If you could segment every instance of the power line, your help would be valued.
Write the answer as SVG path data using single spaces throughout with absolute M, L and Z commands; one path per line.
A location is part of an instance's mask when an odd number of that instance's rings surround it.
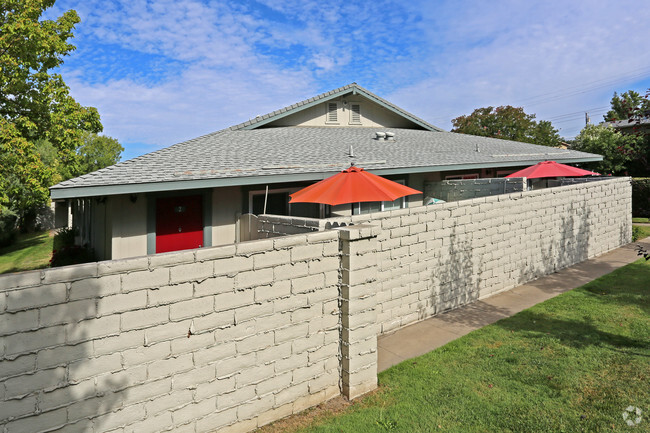
M 610 106 L 603 106 L 601 107 L 596 107 L 569 113 L 559 115 L 550 117 L 545 119 L 550 121 L 554 120 L 558 120 L 562 118 L 567 117 L 578 115 L 583 116 L 585 112 L 592 112 L 604 110 L 606 111 L 610 109 Z
M 589 82 L 581 86 L 572 86 L 557 90 L 525 98 L 518 101 L 516 105 L 536 105 L 586 93 L 603 88 L 610 87 L 628 82 L 631 80 L 650 77 L 650 66 L 629 71 L 620 76 L 597 80 Z
M 591 81 L 582 86 L 572 86 L 557 90 L 521 99 L 517 103 L 512 105 L 516 106 L 531 105 L 539 105 L 591 92 L 602 88 L 611 87 L 628 82 L 634 79 L 650 77 L 650 66 L 631 70 L 617 77 L 613 77 Z M 445 116 L 439 116 L 431 120 L 432 122 L 449 120 L 454 114 L 449 114 Z M 591 111 L 589 110 L 584 110 L 580 112 L 584 115 L 584 111 Z M 559 115 L 554 117 L 560 117 L 565 115 Z

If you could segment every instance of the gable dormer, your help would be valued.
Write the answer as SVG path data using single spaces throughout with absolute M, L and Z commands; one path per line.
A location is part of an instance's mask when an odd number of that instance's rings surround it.
M 290 126 L 303 127 L 376 127 L 391 128 L 424 129 L 411 120 L 361 95 L 351 92 L 303 109 L 268 123 L 263 127 L 286 127 Z
M 423 130 L 440 131 L 442 130 L 432 125 L 353 83 L 348 85 L 300 102 L 235 126 L 230 129 L 253 129 L 275 127 L 372 127 L 414 129 Z

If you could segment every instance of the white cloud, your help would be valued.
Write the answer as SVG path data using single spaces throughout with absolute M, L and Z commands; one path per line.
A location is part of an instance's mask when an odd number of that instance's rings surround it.
M 625 90 L 635 79 L 604 82 L 606 78 L 619 78 L 629 71 L 643 71 L 650 78 L 650 52 L 646 48 L 649 35 L 650 10 L 632 2 L 542 2 L 422 1 L 328 2 L 309 0 L 238 2 L 186 0 L 153 0 L 91 1 L 59 0 L 52 16 L 67 8 L 76 8 L 83 20 L 75 32 L 79 51 L 62 72 L 79 102 L 99 108 L 106 132 L 122 141 L 167 145 L 235 124 L 338 86 L 355 81 L 432 123 L 449 129 L 451 119 L 481 106 L 506 104 L 521 105 L 541 119 L 606 105 L 614 90 Z M 536 95 L 556 96 L 574 92 L 573 97 L 548 101 L 529 99 Z M 567 136 L 577 133 L 579 122 L 558 124 Z M 590 92 L 576 93 L 599 79 L 602 86 Z M 147 64 L 137 64 L 139 55 L 151 57 Z M 120 49 L 130 56 L 113 58 Z
M 429 30 L 429 37 L 450 41 L 453 48 L 437 56 L 423 60 L 423 67 L 432 66 L 438 71 L 435 76 L 398 89 L 391 95 L 396 101 L 412 107 L 424 108 L 420 115 L 433 119 L 445 127 L 451 127 L 448 120 L 482 106 L 509 104 L 524 106 L 527 112 L 536 113 L 540 119 L 607 105 L 614 89 L 624 90 L 636 80 L 622 78 L 627 72 L 645 68 L 645 77 L 650 79 L 650 52 L 644 48 L 650 36 L 649 26 L 650 10 L 631 2 L 618 2 L 614 5 L 594 2 L 565 3 L 551 2 L 532 4 L 525 2 L 498 3 L 470 3 L 453 11 L 425 10 L 425 17 L 430 17 L 441 26 Z M 568 135 L 575 135 L 580 127 L 580 121 L 567 124 L 556 123 Z M 591 92 L 578 93 L 581 89 L 598 87 L 592 82 L 612 78 L 621 78 Z M 529 98 L 538 95 L 559 96 L 574 92 L 571 98 Z M 599 116 L 591 116 L 595 121 L 603 118 Z

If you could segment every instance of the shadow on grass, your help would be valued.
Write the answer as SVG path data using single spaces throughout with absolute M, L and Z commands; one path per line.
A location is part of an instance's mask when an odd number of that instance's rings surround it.
M 592 282 L 583 288 L 584 293 L 591 298 L 603 302 L 615 303 L 622 306 L 631 306 L 642 309 L 646 314 L 650 314 L 650 266 L 644 261 L 632 263 L 622 269 L 615 271 L 606 278 Z
M 26 235 L 19 237 L 17 241 L 12 245 L 0 248 L 0 256 L 4 255 L 27 248 L 34 247 L 43 244 L 47 240 L 47 236 L 50 235 L 46 232 L 39 232 Z
M 525 332 L 528 339 L 546 340 L 551 335 L 559 343 L 568 347 L 579 349 L 591 346 L 601 347 L 620 352 L 649 357 L 649 354 L 632 353 L 624 349 L 650 349 L 650 343 L 646 340 L 631 338 L 599 329 L 591 318 L 587 318 L 583 321 L 566 320 L 550 317 L 546 314 L 525 310 L 508 320 L 497 322 L 496 326 L 515 332 Z

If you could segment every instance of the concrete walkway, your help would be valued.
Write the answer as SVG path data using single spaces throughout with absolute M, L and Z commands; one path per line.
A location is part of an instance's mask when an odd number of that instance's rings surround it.
M 391 334 L 378 337 L 378 370 L 382 371 L 402 361 L 422 355 L 462 336 L 474 330 L 490 324 L 565 292 L 578 287 L 638 259 L 637 245 L 641 245 L 650 251 L 650 237 L 580 263 L 510 290 L 439 315 L 403 328 Z

